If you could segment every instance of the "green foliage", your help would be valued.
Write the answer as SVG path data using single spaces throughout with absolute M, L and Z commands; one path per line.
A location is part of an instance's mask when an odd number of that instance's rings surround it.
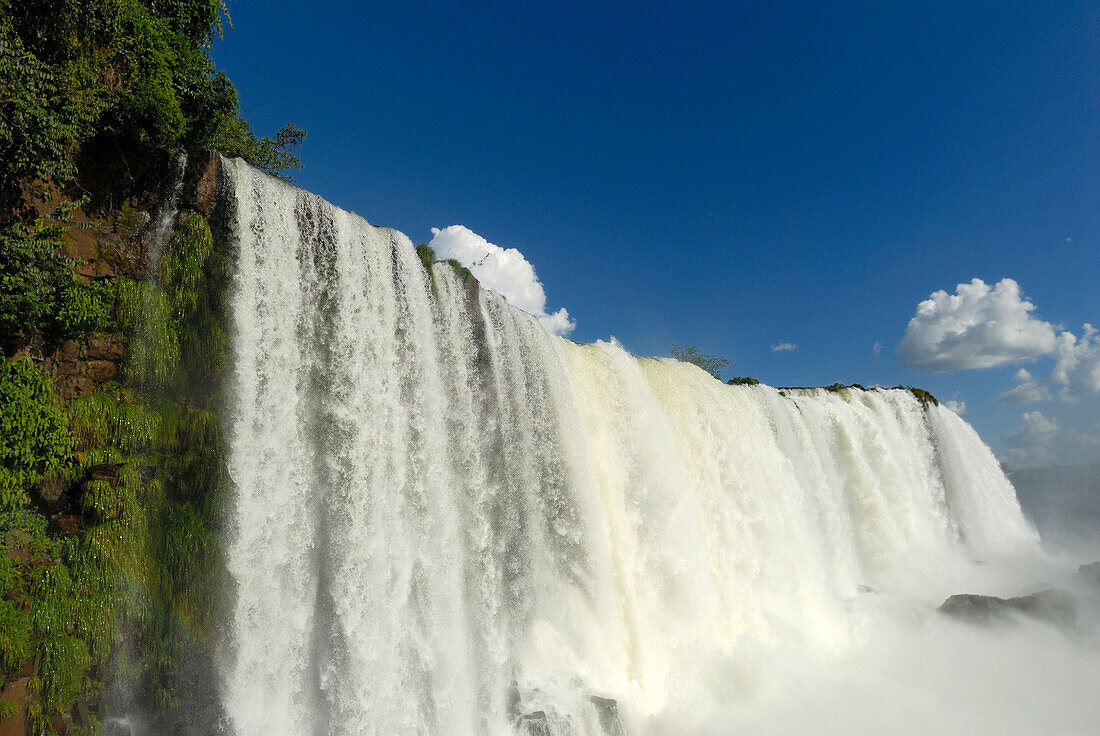
M 61 256 L 78 202 L 63 201 L 52 215 L 36 217 L 47 192 L 95 190 L 88 182 L 102 161 L 119 162 L 121 180 L 134 171 L 154 171 L 171 151 L 217 148 L 277 175 L 301 166 L 297 154 L 306 133 L 290 123 L 271 137 L 259 138 L 239 116 L 236 91 L 209 59 L 210 44 L 221 31 L 223 0 L 0 0 L 0 333 L 7 342 L 19 333 L 54 340 L 92 331 L 122 332 L 128 340 L 123 382 L 74 401 L 66 412 L 49 377 L 28 359 L 0 363 L 0 675 L 35 660 L 27 712 L 34 734 L 52 734 L 54 718 L 102 687 L 95 680 L 111 672 L 130 672 L 157 703 L 171 704 L 175 669 L 195 634 L 211 637 L 212 603 L 219 552 L 213 525 L 224 478 L 224 440 L 214 405 L 227 354 L 224 295 L 230 271 L 202 217 L 186 221 L 165 250 L 159 284 L 140 284 L 130 279 L 79 280 L 71 260 Z M 42 480 L 61 475 L 66 490 L 55 506 L 66 513 L 51 520 L 49 504 L 28 504 Z M 133 235 L 138 220 L 124 210 L 118 222 Z
M 464 286 L 468 286 L 471 281 L 475 280 L 475 278 L 470 270 L 464 266 L 456 259 L 449 259 L 444 262 L 450 266 L 455 272 Z
M 123 159 L 126 174 L 167 151 L 214 149 L 239 157 L 277 176 L 302 166 L 297 155 L 306 132 L 289 123 L 272 136 L 259 138 L 240 117 L 236 90 L 224 74 L 216 71 L 208 53 L 213 40 L 222 33 L 223 0 L 0 0 L 0 214 L 5 229 L 13 224 L 26 194 L 24 187 L 36 181 L 68 185 L 80 174 L 75 163 L 83 152 L 110 151 L 112 159 Z
M 151 390 L 158 390 L 170 386 L 174 380 L 180 357 L 179 335 L 176 329 L 171 300 L 159 286 L 152 284 L 141 284 L 141 297 L 135 302 L 128 302 L 120 315 L 120 321 L 124 324 L 136 326 L 137 333 L 131 341 L 131 350 L 125 369 L 127 378 L 136 385 Z
M 717 379 L 721 380 L 720 371 L 731 364 L 728 359 L 717 356 L 705 355 L 700 352 L 696 346 L 680 346 L 674 344 L 670 351 L 670 355 L 678 360 L 696 365 L 712 375 Z
M 0 330 L 9 334 L 19 332 L 44 334 L 50 337 L 67 337 L 94 331 L 110 331 L 116 328 L 114 318 L 116 295 L 115 279 L 103 279 L 87 282 L 80 280 L 73 272 L 73 261 L 57 253 L 65 244 L 67 230 L 72 226 L 71 213 L 81 202 L 64 201 L 49 217 L 38 217 L 30 228 L 18 221 L 0 229 Z
M 31 631 L 29 614 L 22 606 L 11 600 L 0 598 L 0 669 L 7 671 L 14 670 L 30 657 L 31 647 Z M 5 553 L 0 561 L 0 567 L 6 566 L 12 568 L 12 558 Z M 3 589 L 10 590 L 12 586 L 11 573 L 9 573 Z
M 909 386 L 911 387 L 905 387 L 921 404 L 923 408 L 927 408 L 928 405 L 933 405 L 938 406 L 940 403 L 936 397 L 926 390 L 920 388 Z
M 753 377 L 749 377 L 735 377 L 726 381 L 730 385 L 757 385 L 761 382 Z
M 27 491 L 49 473 L 59 471 L 68 460 L 72 447 L 65 414 L 61 401 L 48 374 L 27 358 L 3 362 L 0 366 L 0 508 L 19 507 L 28 501 Z
M 0 180 L 6 184 L 31 179 L 68 181 L 74 173 L 71 153 L 93 136 L 108 137 L 127 144 L 163 148 L 201 144 L 223 120 L 237 117 L 236 93 L 223 75 L 216 75 L 206 50 L 218 20 L 221 3 L 214 0 L 179 0 L 150 5 L 138 0 L 21 0 L 0 0 L 0 35 L 4 52 L 0 58 L 0 96 L 5 102 L 0 120 Z M 4 206 L 18 193 L 10 184 Z
M 421 243 L 415 246 L 416 253 L 426 271 L 430 273 L 432 264 L 435 260 L 435 252 L 429 245 Z
M 174 233 L 162 258 L 160 266 L 162 284 L 172 305 L 176 319 L 182 322 L 192 315 L 196 308 L 200 294 L 199 288 L 204 280 L 204 267 L 213 247 L 213 240 L 209 225 L 205 218 L 196 215 L 189 218 Z
M 289 122 L 272 136 L 258 137 L 246 121 L 238 117 L 223 124 L 211 141 L 211 146 L 232 157 L 240 157 L 269 174 L 285 181 L 292 181 L 285 171 L 303 168 L 297 153 L 308 133 Z
M 114 317 L 115 307 L 115 285 L 113 279 L 102 279 L 86 283 L 76 280 L 70 282 L 62 294 L 57 311 L 57 322 L 62 335 L 73 335 L 96 331 L 113 331 L 115 327 Z
M 428 244 L 418 244 L 415 248 L 416 253 L 428 277 L 429 287 L 434 289 L 435 284 L 434 279 L 434 274 L 432 269 L 432 265 L 435 259 L 435 252 Z
M 216 384 L 224 369 L 227 342 L 222 325 L 229 274 L 225 255 L 216 250 L 207 221 L 197 216 L 186 221 L 165 248 L 159 285 L 122 278 L 107 282 L 111 291 L 93 292 L 88 306 L 71 312 L 99 314 L 76 325 L 109 323 L 127 335 L 129 351 L 123 382 L 73 400 L 66 413 L 47 374 L 27 359 L 2 363 L 0 377 L 0 474 L 7 502 L 0 509 L 0 667 L 9 670 L 33 658 L 40 664 L 27 710 L 34 729 L 52 734 L 52 717 L 102 687 L 92 677 L 108 666 L 115 676 L 130 676 L 153 702 L 165 708 L 176 707 L 177 666 L 197 635 L 213 636 L 215 578 L 222 562 L 213 526 L 225 482 L 224 443 L 218 414 L 210 408 L 216 399 Z M 45 516 L 26 504 L 35 485 L 52 472 L 75 480 L 68 492 L 83 529 L 74 535 L 50 536 Z M 18 543 L 31 551 L 18 561 L 7 548 Z M 181 344 L 200 358 L 180 359 Z M 211 389 L 196 394 L 196 385 Z
M 69 156 L 74 141 L 92 132 L 96 119 L 105 107 L 104 95 L 91 88 L 103 84 L 88 85 L 92 58 L 80 60 L 75 48 L 84 44 L 76 37 L 91 18 L 83 3 L 20 2 L 16 13 L 14 0 L 0 0 L 0 125 L 0 207 L 7 209 L 19 198 L 19 180 L 67 180 L 74 170 Z
M 58 254 L 58 250 L 63 244 L 62 238 L 66 228 L 62 225 L 45 218 L 38 218 L 30 228 L 20 222 L 10 223 L 5 227 L 0 227 L 0 334 L 13 334 L 20 331 L 31 333 L 54 332 L 59 307 L 74 279 L 69 260 Z

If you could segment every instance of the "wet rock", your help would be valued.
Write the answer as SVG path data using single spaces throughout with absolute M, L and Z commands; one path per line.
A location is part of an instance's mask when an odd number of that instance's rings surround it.
M 1078 570 L 1072 577 L 1074 581 L 1090 588 L 1100 593 L 1100 561 L 1087 564 L 1081 565 Z
M 124 356 L 124 344 L 120 335 L 107 333 L 95 333 L 88 336 L 86 345 L 83 352 L 83 357 L 92 360 L 99 360 L 117 362 Z
M 513 680 L 506 693 L 506 710 L 509 720 L 514 723 L 518 721 L 522 713 L 522 699 L 517 682 Z
M 63 341 L 56 355 L 57 362 L 70 362 L 74 361 L 78 358 L 80 350 L 80 345 L 78 341 L 73 339 Z
M 115 463 L 111 464 L 102 464 L 91 466 L 87 469 L 88 476 L 90 480 L 104 480 L 114 482 L 118 480 L 119 474 L 122 467 L 122 463 Z
M 589 699 L 597 711 L 600 727 L 605 736 L 625 736 L 625 731 L 620 716 L 617 701 L 613 699 L 592 695 Z
M 5 536 L 4 540 L 7 550 L 7 554 L 14 558 L 17 564 L 26 564 L 30 558 L 30 550 L 31 534 L 26 530 L 17 528 L 8 532 Z
M 116 374 L 117 368 L 115 363 L 107 360 L 90 360 L 85 363 L 86 375 L 93 383 L 102 383 L 108 381 Z
M 550 728 L 547 716 L 545 712 L 540 710 L 521 715 L 517 724 L 517 733 L 523 736 L 551 736 Z
M 67 534 L 74 535 L 78 534 L 84 530 L 85 526 L 85 521 L 81 516 L 69 514 L 57 517 L 58 526 Z
M 52 504 L 56 502 L 67 489 L 68 485 L 64 478 L 57 474 L 51 474 L 42 481 L 39 487 L 39 494 L 42 499 L 48 503 Z
M 55 380 L 55 384 L 62 399 L 67 402 L 87 395 L 93 392 L 95 388 L 94 382 L 88 377 L 84 375 L 60 375 Z
M 79 724 L 85 728 L 90 728 L 92 724 L 92 718 L 85 698 L 82 697 L 77 699 L 75 707 L 76 715 L 79 721 Z
M 128 720 L 121 718 L 108 718 L 103 724 L 103 736 L 132 736 L 133 731 Z
M 184 191 L 194 192 L 187 203 L 191 208 L 200 212 L 205 216 L 210 216 L 217 194 L 221 162 L 220 156 L 215 152 L 193 153 L 189 158 Z
M 1071 597 L 1063 591 L 1052 588 L 1028 595 L 1012 598 L 967 594 L 952 595 L 937 609 L 942 613 L 972 623 L 983 625 L 1010 623 L 1017 617 L 1021 616 L 1062 626 L 1075 626 L 1077 619 L 1077 609 Z
M 52 723 L 54 731 L 61 736 L 67 736 L 73 733 L 74 727 L 73 717 L 69 712 L 64 712 L 57 715 L 52 719 Z
M 0 703 L 7 703 L 14 702 L 18 704 L 16 712 L 7 718 L 0 718 L 0 736 L 25 736 L 28 732 L 28 725 L 26 710 L 26 703 L 28 702 L 27 687 L 30 677 L 24 676 L 7 681 L 0 692 Z

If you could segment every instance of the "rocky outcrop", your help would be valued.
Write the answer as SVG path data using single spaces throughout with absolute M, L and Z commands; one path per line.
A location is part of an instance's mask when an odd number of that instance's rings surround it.
M 119 199 L 108 197 L 94 198 L 72 214 L 73 226 L 66 236 L 62 253 L 72 259 L 77 280 L 86 284 L 104 283 L 105 299 L 114 299 L 116 284 L 144 280 L 149 274 L 147 255 L 158 206 L 156 192 Z M 5 357 L 28 356 L 51 377 L 53 385 L 66 407 L 105 388 L 104 395 L 112 395 L 111 382 L 125 385 L 132 380 L 127 361 L 139 352 L 132 351 L 120 317 L 98 320 L 92 332 L 45 330 L 45 334 L 3 334 Z M 51 537 L 86 537 L 88 531 L 103 521 L 81 501 L 84 485 L 94 480 L 110 490 L 119 487 L 123 462 L 97 460 L 81 446 L 79 437 L 70 464 L 48 473 L 28 491 L 34 511 L 48 519 Z M 181 721 L 158 725 L 157 733 L 213 735 L 221 714 L 202 697 L 191 697 L 191 691 L 205 690 L 194 684 L 211 681 L 212 663 L 201 659 L 201 652 L 179 652 L 167 686 L 179 697 L 187 696 L 186 708 L 175 708 L 170 716 Z M 0 736 L 28 736 L 31 731 L 30 715 L 38 708 L 46 665 L 36 656 L 0 676 Z M 221 226 L 220 158 L 212 153 L 190 156 L 173 228 L 198 213 L 209 218 L 213 227 Z M 113 677 L 109 662 L 96 661 L 87 674 L 98 686 L 68 701 L 62 711 L 50 715 L 53 733 L 90 733 L 94 723 L 118 708 L 106 704 L 112 697 L 106 689 Z M 66 564 L 59 554 L 43 562 L 27 531 L 17 527 L 1 540 L 0 554 L 7 554 L 23 572 L 45 564 Z M 185 383 L 177 394 L 157 399 L 176 401 L 170 412 L 204 414 L 194 385 Z M 130 463 L 130 483 L 150 483 L 153 462 L 144 457 L 139 463 L 127 455 L 120 460 Z M 27 611 L 34 603 L 24 587 L 15 586 L 0 593 Z M 123 733 L 124 720 L 111 719 L 105 732 Z M 116 642 L 126 639 L 126 632 L 120 631 Z M 202 389 L 212 391 L 209 380 Z
M 597 711 L 600 727 L 605 736 L 625 736 L 625 730 L 620 715 L 617 701 L 613 699 L 592 695 L 589 699 Z
M 1076 573 L 1072 576 L 1072 580 L 1077 584 L 1096 594 L 1100 594 L 1100 561 L 1081 565 Z
M 1078 616 L 1077 605 L 1067 592 L 1050 588 L 1031 594 L 1012 598 L 967 594 L 960 594 L 949 597 L 937 610 L 941 613 L 971 623 L 985 626 L 1012 623 L 1021 617 L 1066 627 L 1076 626 Z
M 28 700 L 28 684 L 31 674 L 31 665 L 27 664 L 10 678 L 6 680 L 0 693 L 0 704 L 17 703 L 17 709 L 10 717 L 0 718 L 0 736 L 25 736 L 29 730 L 29 725 L 26 712 L 26 704 Z

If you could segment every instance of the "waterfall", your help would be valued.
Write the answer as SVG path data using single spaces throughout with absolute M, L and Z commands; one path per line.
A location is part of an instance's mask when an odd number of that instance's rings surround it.
M 631 356 L 614 341 L 582 345 L 551 335 L 532 318 L 441 262 L 426 271 L 408 239 L 235 161 L 223 162 L 233 197 L 237 266 L 232 298 L 233 375 L 229 385 L 231 519 L 226 562 L 235 585 L 220 685 L 232 732 L 241 736 L 456 734 L 638 734 L 663 713 L 691 708 L 736 687 L 778 647 L 820 652 L 844 650 L 859 633 L 855 602 L 872 590 L 908 597 L 979 561 L 1033 552 L 1038 542 L 992 453 L 958 415 L 899 390 L 817 390 L 725 385 L 690 364 Z

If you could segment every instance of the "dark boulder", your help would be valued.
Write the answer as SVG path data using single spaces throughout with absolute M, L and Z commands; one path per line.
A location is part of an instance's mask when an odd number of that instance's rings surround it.
M 939 607 L 938 612 L 975 624 L 986 625 L 1009 623 L 1021 616 L 1062 626 L 1074 626 L 1077 621 L 1077 608 L 1072 598 L 1066 592 L 1051 588 L 1046 590 L 1014 598 L 1003 598 L 992 596 L 961 594 L 951 596 Z
M 1096 592 L 1100 592 L 1100 561 L 1081 565 L 1078 570 L 1072 577 L 1074 581 Z
M 613 699 L 592 695 L 589 699 L 597 711 L 600 727 L 604 736 L 625 736 L 625 731 L 620 716 L 617 701 Z
M 520 717 L 517 724 L 517 732 L 522 736 L 551 736 L 551 732 L 547 716 L 545 712 L 540 710 L 525 714 Z

